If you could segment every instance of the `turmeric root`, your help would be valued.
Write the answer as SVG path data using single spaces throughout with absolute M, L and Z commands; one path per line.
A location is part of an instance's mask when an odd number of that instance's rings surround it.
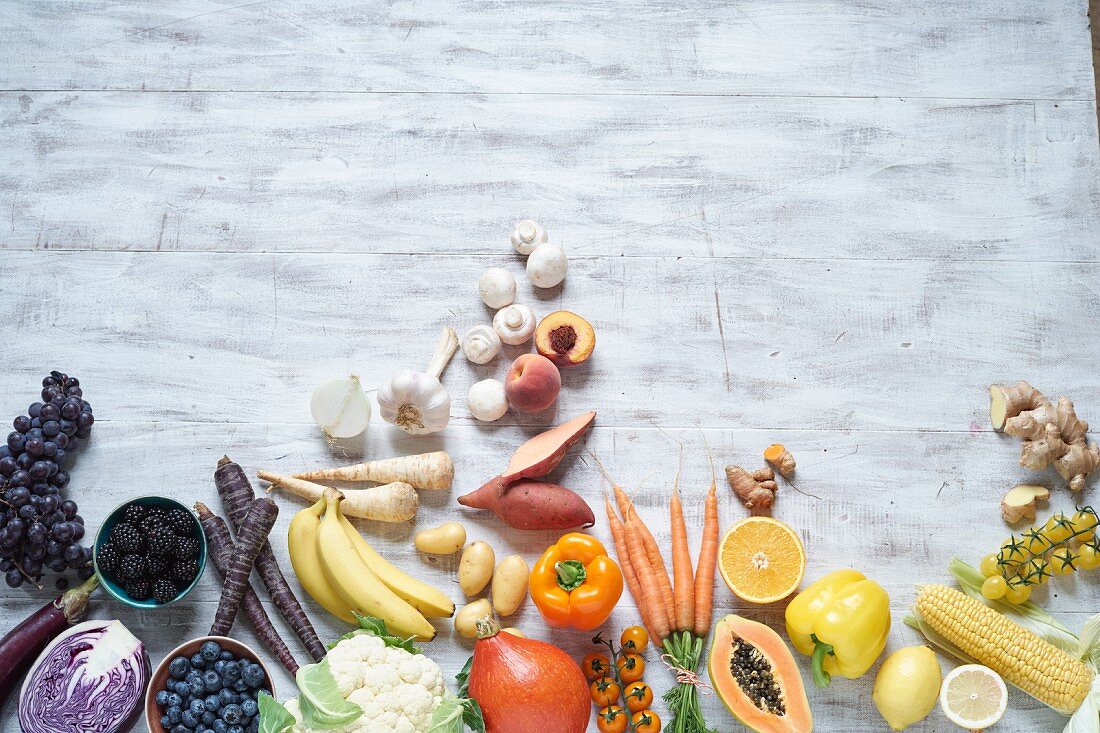
M 775 467 L 779 474 L 788 479 L 792 476 L 796 467 L 796 463 L 792 454 L 781 444 L 776 443 L 765 449 L 763 456 L 765 461 Z
M 749 510 L 755 507 L 766 508 L 772 505 L 777 488 L 774 472 L 769 468 L 763 468 L 751 473 L 739 466 L 732 465 L 725 468 L 727 479 L 734 492 Z
M 1052 465 L 1061 477 L 1069 482 L 1070 489 L 1076 493 L 1083 488 L 1088 474 L 1100 467 L 1100 446 L 1087 443 L 1086 434 L 1089 424 L 1076 416 L 1072 402 L 1066 397 L 1060 397 L 1057 403 L 1053 403 L 1027 382 L 1022 380 L 1014 385 L 990 385 L 990 418 L 994 429 L 1022 439 L 1020 465 L 1028 468 L 1039 469 Z

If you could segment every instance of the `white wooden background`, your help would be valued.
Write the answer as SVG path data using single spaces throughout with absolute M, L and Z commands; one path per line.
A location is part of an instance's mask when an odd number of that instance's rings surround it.
M 395 368 L 425 364 L 442 322 L 462 330 L 491 317 L 476 296 L 476 278 L 487 266 L 507 266 L 540 315 L 562 306 L 590 317 L 599 336 L 593 361 L 567 374 L 557 413 L 476 424 L 463 405 L 471 382 L 504 373 L 506 360 L 475 368 L 459 357 L 444 378 L 455 399 L 451 426 L 441 435 L 414 440 L 377 421 L 370 431 L 370 457 L 445 448 L 458 464 L 452 494 L 426 492 L 415 526 L 362 525 L 371 542 L 402 567 L 459 595 L 452 563 L 431 563 L 410 548 L 413 530 L 460 516 L 474 537 L 533 561 L 555 534 L 514 532 L 452 501 L 500 469 L 516 444 L 557 419 L 595 408 L 600 415 L 587 443 L 627 487 L 651 475 L 636 497 L 651 525 L 667 540 L 664 506 L 683 440 L 688 522 L 697 527 L 708 477 L 702 433 L 721 461 L 755 465 L 765 444 L 782 440 L 799 458 L 798 486 L 821 499 L 783 489 L 774 514 L 799 530 L 808 548 L 808 580 L 845 564 L 861 568 L 888 588 L 895 616 L 889 650 L 921 641 L 901 624 L 919 582 L 942 581 L 952 554 L 975 561 L 1007 533 L 996 506 L 1006 488 L 1032 475 L 1016 466 L 1017 442 L 990 433 L 985 411 L 987 383 L 1027 378 L 1050 394 L 1069 393 L 1083 416 L 1100 425 L 1100 260 L 1100 163 L 1085 3 L 1080 0 L 1011 1 L 741 0 L 735 3 L 469 0 L 372 3 L 345 1 L 26 2 L 0 1 L 0 415 L 13 417 L 34 399 L 42 374 L 57 367 L 80 377 L 99 418 L 92 443 L 77 455 L 70 490 L 91 530 L 127 497 L 153 493 L 218 504 L 210 477 L 224 452 L 247 468 L 303 469 L 333 462 L 308 415 L 308 394 L 319 381 L 355 370 L 375 385 Z M 211 571 L 184 604 L 139 614 L 99 597 L 93 614 L 120 618 L 147 642 L 155 663 L 177 642 L 206 632 L 219 590 Z M 533 293 L 507 243 L 508 227 L 523 214 L 540 218 L 572 257 L 565 286 Z M 870 701 L 871 677 L 809 692 L 819 731 L 887 730 Z M 1059 581 L 1035 597 L 1075 627 L 1100 606 L 1095 574 Z M 1060 731 L 1063 719 L 1014 691 L 1002 731 Z M 554 476 L 598 504 L 604 485 L 579 449 Z M 54 593 L 0 588 L 0 627 L 10 627 Z M 579 655 L 589 650 L 587 633 L 548 632 L 528 604 L 514 623 Z M 443 626 L 428 652 L 453 674 L 472 649 Z M 719 582 L 717 613 L 737 612 L 781 626 L 782 604 L 755 608 L 736 601 Z M 714 698 L 706 699 L 707 718 L 722 732 L 740 729 Z M 285 530 L 299 502 L 284 497 L 274 547 L 285 557 Z M 723 486 L 722 525 L 746 515 Z M 326 638 L 344 630 L 305 598 Z M 638 620 L 628 598 L 612 619 L 615 630 Z M 937 711 L 918 730 L 951 728 Z M 1073 499 L 1059 489 L 1051 507 L 1069 509 Z M 0 727 L 14 729 L 14 704 L 7 704 Z M 663 689 L 671 677 L 655 670 L 647 676 Z M 255 644 L 246 623 L 234 633 Z

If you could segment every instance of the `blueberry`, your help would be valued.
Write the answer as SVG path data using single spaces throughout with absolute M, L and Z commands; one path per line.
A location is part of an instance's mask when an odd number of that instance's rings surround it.
M 244 729 L 239 725 L 232 725 L 227 729 L 227 733 L 244 733 Z
M 246 733 L 259 733 L 259 729 L 260 721 L 258 717 L 251 721 L 246 729 Z
M 194 698 L 189 702 L 188 709 L 198 716 L 205 712 L 205 708 L 203 700 L 198 698 Z
M 239 702 L 239 697 L 237 694 L 227 687 L 222 689 L 218 694 L 220 705 L 222 707 Z
M 220 653 L 218 659 L 226 661 L 233 661 L 234 659 L 233 653 L 227 650 L 222 650 Z
M 175 683 L 172 689 L 175 690 L 176 694 L 181 696 L 185 696 L 190 694 L 190 687 L 187 682 L 181 681 Z
M 202 696 L 207 689 L 202 678 L 198 677 L 199 678 L 192 678 L 188 683 L 192 696 Z
M 185 681 L 189 683 L 194 680 L 202 680 L 202 671 L 190 669 L 185 677 Z
M 250 718 L 256 715 L 258 711 L 258 706 L 256 701 L 252 699 L 246 699 L 240 703 L 240 705 L 242 712 L 245 717 Z
M 199 723 L 199 717 L 194 714 L 191 710 L 185 710 L 181 716 L 181 723 L 186 727 L 193 730 Z
M 257 664 L 250 664 L 242 670 L 242 678 L 249 687 L 254 688 L 260 687 L 263 683 L 265 675 L 262 667 Z
M 222 650 L 220 645 L 214 641 L 206 641 L 201 646 L 199 652 L 203 659 L 209 661 L 217 660 Z
M 228 725 L 235 725 L 240 723 L 243 717 L 242 708 L 236 704 L 226 705 L 221 712 L 221 717 Z
M 155 698 L 156 704 L 161 707 L 166 707 L 168 702 L 169 695 L 170 693 L 166 690 L 162 690 L 157 692 Z
M 169 693 L 166 697 L 165 707 L 178 707 L 182 706 L 182 698 L 180 694 L 176 693 Z
M 226 666 L 226 660 L 217 659 L 213 666 L 213 670 L 219 674 L 223 673 Z
M 169 673 L 172 678 L 179 679 L 184 678 L 189 668 L 189 661 L 184 657 L 176 657 L 169 663 Z
M 182 714 L 182 710 L 180 706 L 170 706 L 166 711 L 166 715 L 171 723 L 175 724 L 180 722 Z
M 161 720 L 160 720 L 162 728 L 166 730 L 170 729 L 171 724 L 167 716 L 162 716 Z
M 171 728 L 170 733 L 191 733 L 188 728 L 181 723 L 175 725 Z
M 211 670 L 204 673 L 203 677 L 206 693 L 213 693 L 218 691 L 224 686 L 220 675 L 215 671 Z
M 217 718 L 216 713 L 212 711 L 207 711 L 202 714 L 201 719 L 204 724 L 208 726 L 212 725 Z
M 246 691 L 248 687 L 247 683 L 242 679 L 234 683 L 232 687 L 234 691 L 238 692 L 238 693 Z
M 206 660 L 200 653 L 196 653 L 190 657 L 190 663 L 193 668 L 202 670 Z
M 206 711 L 214 712 L 218 710 L 221 706 L 219 702 L 219 696 L 216 694 L 210 694 L 204 700 L 204 707 Z
M 219 718 L 213 723 L 212 728 L 215 733 L 227 733 L 229 728 L 228 724 Z
M 224 680 L 227 685 L 237 681 L 241 678 L 241 667 L 236 663 L 230 663 L 225 665 L 222 675 Z

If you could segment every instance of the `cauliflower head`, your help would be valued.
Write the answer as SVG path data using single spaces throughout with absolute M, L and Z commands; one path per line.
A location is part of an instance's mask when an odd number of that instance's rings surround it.
M 381 638 L 367 633 L 359 633 L 339 642 L 327 655 L 331 671 L 342 696 L 364 710 L 360 718 L 328 733 L 423 733 L 429 729 L 433 713 L 440 704 L 446 692 L 441 669 L 434 661 L 422 654 L 415 655 L 397 647 L 388 647 Z M 297 698 L 285 702 L 285 707 L 298 721 L 293 733 L 312 733 L 304 726 Z

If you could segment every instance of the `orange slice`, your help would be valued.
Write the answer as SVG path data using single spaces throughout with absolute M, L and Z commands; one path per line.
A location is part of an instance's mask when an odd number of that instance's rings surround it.
M 800 538 L 789 526 L 775 519 L 760 516 L 744 519 L 729 529 L 721 541 L 718 554 L 718 566 L 724 581 L 734 594 L 745 601 L 761 604 L 782 600 L 796 590 L 801 582 L 805 568 L 805 552 Z

